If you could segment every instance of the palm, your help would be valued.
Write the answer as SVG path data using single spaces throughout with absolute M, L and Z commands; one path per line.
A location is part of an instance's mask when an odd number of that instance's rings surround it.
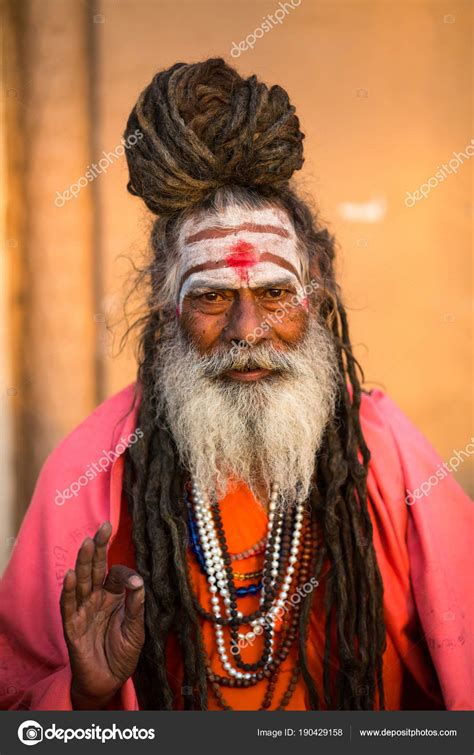
M 98 531 L 93 541 L 88 538 L 83 544 L 78 555 L 75 571 L 71 571 L 66 575 L 61 601 L 65 637 L 69 652 L 74 683 L 81 697 L 101 700 L 110 698 L 134 672 L 144 640 L 143 603 L 143 584 L 141 578 L 128 567 L 116 565 L 106 575 L 106 548 L 110 535 L 110 525 L 103 525 Z

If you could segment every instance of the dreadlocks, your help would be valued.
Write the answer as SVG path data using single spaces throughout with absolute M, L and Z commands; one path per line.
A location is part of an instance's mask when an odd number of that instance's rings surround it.
M 363 437 L 359 417 L 362 373 L 352 353 L 346 315 L 334 274 L 334 239 L 318 224 L 317 217 L 289 186 L 289 178 L 302 164 L 302 133 L 286 92 L 277 85 L 269 89 L 253 76 L 245 80 L 219 58 L 192 65 L 178 64 L 156 76 L 139 99 L 128 120 L 125 137 L 139 129 L 144 137 L 126 151 L 130 174 L 129 191 L 140 196 L 157 216 L 151 238 L 153 257 L 145 273 L 149 287 L 147 316 L 141 320 L 138 384 L 140 393 L 139 424 L 144 436 L 128 450 L 125 469 L 125 489 L 132 516 L 136 566 L 146 585 L 146 640 L 135 677 L 142 709 L 170 709 L 177 704 L 166 673 L 167 640 L 172 633 L 177 638 L 183 669 L 182 700 L 185 709 L 207 709 L 207 686 L 204 649 L 187 568 L 187 522 L 182 497 L 187 474 L 181 465 L 172 434 L 164 417 L 158 417 L 153 368 L 159 358 L 159 343 L 175 313 L 169 289 L 177 231 L 191 213 L 231 203 L 253 207 L 277 206 L 288 214 L 306 256 L 309 274 L 318 278 L 318 288 L 311 301 L 333 339 L 339 370 L 336 410 L 328 424 L 315 460 L 314 482 L 308 503 L 321 545 L 312 567 L 317 580 L 325 574 L 325 646 L 323 662 L 324 704 L 329 708 L 364 710 L 383 707 L 382 662 L 385 640 L 382 600 L 383 589 L 372 540 L 372 527 L 368 512 L 366 481 L 370 454 Z M 306 645 L 312 600 L 311 593 L 304 598 L 299 621 L 299 653 L 311 709 L 320 707 L 315 681 L 307 662 Z M 331 666 L 337 657 L 335 684 L 331 683 Z

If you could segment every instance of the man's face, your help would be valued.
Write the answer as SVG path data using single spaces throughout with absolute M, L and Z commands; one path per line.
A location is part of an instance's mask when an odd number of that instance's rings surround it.
M 223 495 L 230 480 L 241 480 L 263 499 L 277 482 L 283 500 L 292 505 L 298 496 L 306 497 L 310 488 L 317 450 L 334 409 L 338 382 L 338 364 L 331 334 L 305 299 L 304 274 L 308 262 L 298 248 L 295 231 L 287 215 L 278 209 L 249 210 L 235 205 L 217 214 L 186 219 L 178 234 L 178 258 L 169 272 L 167 291 L 176 295 L 177 319 L 169 321 L 159 343 L 155 371 L 157 420 L 165 416 L 183 463 L 206 496 Z
M 306 330 L 308 321 L 308 303 L 304 295 L 302 271 L 294 230 L 285 214 L 278 209 L 248 210 L 233 207 L 216 216 L 187 221 L 180 234 L 180 255 L 182 260 L 179 279 L 179 295 L 177 312 L 182 329 L 203 356 L 217 349 L 243 343 L 254 345 L 265 343 L 279 350 L 288 349 L 300 342 Z M 268 377 L 270 369 L 247 369 L 227 371 L 225 377 L 242 382 L 252 382 Z

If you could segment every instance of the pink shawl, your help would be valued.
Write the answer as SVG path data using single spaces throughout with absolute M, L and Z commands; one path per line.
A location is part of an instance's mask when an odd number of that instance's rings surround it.
M 385 582 L 385 610 L 392 641 L 402 649 L 412 626 L 420 623 L 447 709 L 470 709 L 474 707 L 473 608 L 469 581 L 473 526 L 472 505 L 451 474 L 442 475 L 442 462 L 425 439 L 386 395 L 377 390 L 362 398 L 361 417 L 363 431 L 372 455 L 368 480 L 376 551 L 391 568 L 390 590 Z M 134 389 L 133 384 L 102 404 L 51 453 L 43 467 L 0 588 L 0 709 L 71 710 L 70 688 L 71 674 L 58 605 L 63 576 L 68 568 L 73 567 L 80 542 L 106 520 L 110 520 L 115 534 L 119 525 L 124 448 L 135 439 L 137 406 L 131 409 Z M 121 689 L 120 708 L 128 710 L 139 709 L 133 683 L 130 679 Z M 417 653 L 405 652 L 407 664 L 415 677 L 420 674 Z M 397 615 L 397 606 L 403 605 L 403 619 Z

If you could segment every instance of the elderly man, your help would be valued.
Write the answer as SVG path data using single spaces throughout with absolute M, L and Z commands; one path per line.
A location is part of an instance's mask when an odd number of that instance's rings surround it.
M 469 502 L 451 476 L 425 488 L 441 464 L 429 445 L 383 393 L 363 391 L 350 342 L 346 315 L 334 276 L 334 242 L 289 184 L 290 177 L 302 164 L 302 132 L 285 90 L 241 77 L 220 59 L 192 65 L 179 64 L 157 75 L 141 95 L 128 120 L 126 132 L 144 135 L 127 152 L 131 193 L 141 197 L 157 218 L 152 231 L 147 315 L 141 320 L 140 359 L 137 384 L 106 401 L 52 453 L 45 465 L 2 586 L 1 630 L 4 706 L 37 709 L 348 709 L 469 708 L 472 691 L 467 576 Z M 21 595 L 21 605 L 11 612 L 9 599 Z

